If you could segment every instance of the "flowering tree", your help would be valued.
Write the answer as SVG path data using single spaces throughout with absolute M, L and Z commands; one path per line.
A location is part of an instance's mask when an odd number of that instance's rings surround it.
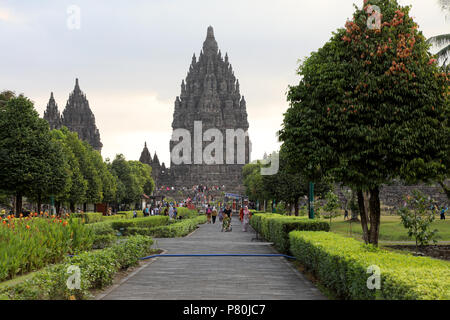
M 285 115 L 280 137 L 292 166 L 296 167 L 307 175 L 313 172 L 333 175 L 336 180 L 357 191 L 364 241 L 377 245 L 380 221 L 380 206 L 379 191 L 381 185 L 399 177 L 410 181 L 429 180 L 444 172 L 446 168 L 442 161 L 448 152 L 450 139 L 449 120 L 449 74 L 440 71 L 418 26 L 409 15 L 410 7 L 402 7 L 394 0 L 365 0 L 363 8 L 357 8 L 351 21 L 346 22 L 345 29 L 339 29 L 327 43 L 303 62 L 298 71 L 302 78 L 299 84 L 290 88 L 287 98 L 291 105 Z M 369 193 L 369 209 L 365 206 L 363 192 Z

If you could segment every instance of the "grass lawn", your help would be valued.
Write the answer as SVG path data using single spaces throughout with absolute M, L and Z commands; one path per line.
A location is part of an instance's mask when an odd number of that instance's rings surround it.
M 414 239 L 407 236 L 407 229 L 404 228 L 402 224 L 399 216 L 381 216 L 381 220 L 379 240 L 382 241 L 414 241 Z M 350 223 L 343 220 L 343 216 L 340 216 L 332 220 L 330 231 L 346 236 L 351 236 L 361 241 L 362 235 L 362 230 L 360 222 L 356 222 Z M 439 216 L 432 224 L 430 228 L 438 230 L 436 240 L 441 241 L 450 241 L 450 220 L 439 220 Z M 351 233 L 350 230 L 350 226 L 351 224 Z M 326 220 L 330 219 L 323 219 Z

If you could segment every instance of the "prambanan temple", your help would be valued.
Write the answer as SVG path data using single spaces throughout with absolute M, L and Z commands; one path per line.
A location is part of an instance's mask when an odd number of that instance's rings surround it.
M 100 140 L 100 134 L 95 122 L 95 116 L 91 110 L 85 94 L 80 90 L 78 79 L 76 79 L 75 87 L 73 91 L 70 95 L 62 115 L 60 113 L 52 92 L 43 117 L 48 121 L 51 129 L 58 129 L 65 125 L 70 131 L 77 132 L 80 139 L 87 142 L 96 150 L 100 152 L 103 146 Z
M 210 25 L 207 31 L 207 35 L 198 59 L 193 55 L 191 64 L 186 79 L 182 80 L 180 96 L 176 97 L 172 126 L 172 130 L 185 129 L 190 132 L 191 140 L 191 163 L 175 164 L 172 151 L 179 141 L 170 141 L 171 161 L 170 169 L 160 166 L 156 156 L 152 159 L 146 145 L 142 152 L 140 161 L 152 165 L 157 187 L 162 185 L 191 188 L 195 185 L 215 186 L 224 187 L 229 192 L 242 192 L 242 167 L 250 161 L 250 141 L 247 134 L 249 126 L 247 118 L 246 103 L 244 96 L 241 96 L 239 82 L 235 76 L 227 54 L 223 57 L 215 38 L 213 29 Z M 204 159 L 199 163 L 194 163 L 194 124 L 197 120 L 202 122 L 202 135 L 209 129 L 218 129 L 223 137 L 223 162 L 207 164 Z M 240 140 L 233 137 L 230 146 L 234 146 L 233 156 L 234 162 L 226 161 L 227 129 L 231 129 L 235 132 L 245 133 L 245 138 Z M 202 141 L 202 152 L 212 141 Z M 215 150 L 211 154 L 215 156 Z

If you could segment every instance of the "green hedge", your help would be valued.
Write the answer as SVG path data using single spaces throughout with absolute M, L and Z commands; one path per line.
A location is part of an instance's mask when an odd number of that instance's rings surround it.
M 328 222 L 308 219 L 304 217 L 287 216 L 276 214 L 254 214 L 252 217 L 250 222 L 253 228 L 267 240 L 273 242 L 276 248 L 283 253 L 289 253 L 289 248 L 290 244 L 289 237 L 289 233 L 294 230 L 305 231 L 330 231 L 330 226 Z
M 117 231 L 113 229 L 110 221 L 106 221 L 104 222 L 100 222 L 86 225 L 86 227 L 92 231 L 94 241 L 93 244 L 93 249 L 102 249 L 111 245 L 117 239 L 116 235 Z
M 196 229 L 199 224 L 207 223 L 205 222 L 207 221 L 206 216 L 201 216 L 190 219 L 183 220 L 179 222 L 165 226 L 157 227 L 150 229 L 150 234 L 154 237 L 161 238 L 182 237 L 187 235 Z
M 125 215 L 127 219 L 132 219 L 134 216 L 133 211 L 122 211 L 117 213 L 119 215 Z M 140 218 L 144 217 L 144 214 L 142 210 L 136 210 L 137 217 Z
M 120 220 L 112 221 L 111 224 L 112 228 L 121 232 L 122 234 L 126 235 L 129 228 L 149 228 L 166 225 L 168 224 L 169 218 L 168 216 L 149 216 L 151 217 L 138 218 L 127 220 Z
M 177 207 L 177 217 L 187 218 L 191 218 L 198 217 L 199 215 L 198 211 L 194 209 L 190 209 L 186 207 Z
M 290 247 L 293 254 L 305 267 L 316 275 L 322 284 L 334 291 L 340 297 L 348 299 L 431 300 L 450 299 L 450 262 L 424 257 L 419 257 L 387 251 L 368 245 L 363 244 L 354 239 L 341 236 L 333 233 L 322 232 L 292 231 L 290 235 Z M 381 273 L 381 288 L 377 290 L 368 290 L 366 281 L 371 274 L 367 272 L 367 268 L 372 265 L 379 266 Z
M 206 217 L 202 215 L 198 217 L 184 220 L 167 225 L 150 228 L 145 228 L 139 227 L 129 228 L 128 231 L 129 234 L 135 234 L 146 235 L 158 238 L 165 238 L 182 237 L 187 235 L 196 229 L 199 224 L 206 223 Z
M 102 221 L 111 221 L 118 220 L 127 219 L 127 216 L 122 214 L 115 214 L 117 215 L 105 216 L 102 217 Z
M 98 222 L 102 221 L 103 215 L 101 212 L 87 212 L 85 213 L 73 213 L 72 212 L 71 217 L 76 218 L 81 218 L 83 222 L 87 224 L 92 223 Z
M 69 299 L 73 297 L 77 299 L 84 299 L 93 298 L 88 290 L 95 289 L 100 289 L 112 283 L 115 274 L 118 270 L 127 268 L 138 264 L 139 258 L 149 255 L 152 251 L 151 246 L 154 242 L 150 237 L 136 236 L 129 238 L 125 241 L 106 249 L 86 252 L 74 257 L 67 257 L 63 263 L 47 267 L 41 271 L 37 272 L 33 277 L 20 283 L 3 288 L 0 292 L 0 297 L 5 299 L 22 300 L 54 300 Z M 70 275 L 67 271 L 70 265 L 79 266 L 81 273 L 80 289 L 68 289 L 66 283 Z

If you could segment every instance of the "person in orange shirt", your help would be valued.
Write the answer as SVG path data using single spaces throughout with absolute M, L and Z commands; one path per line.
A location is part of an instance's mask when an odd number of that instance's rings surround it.
M 242 207 L 241 206 L 239 215 L 241 223 L 243 222 L 244 212 L 244 208 Z

